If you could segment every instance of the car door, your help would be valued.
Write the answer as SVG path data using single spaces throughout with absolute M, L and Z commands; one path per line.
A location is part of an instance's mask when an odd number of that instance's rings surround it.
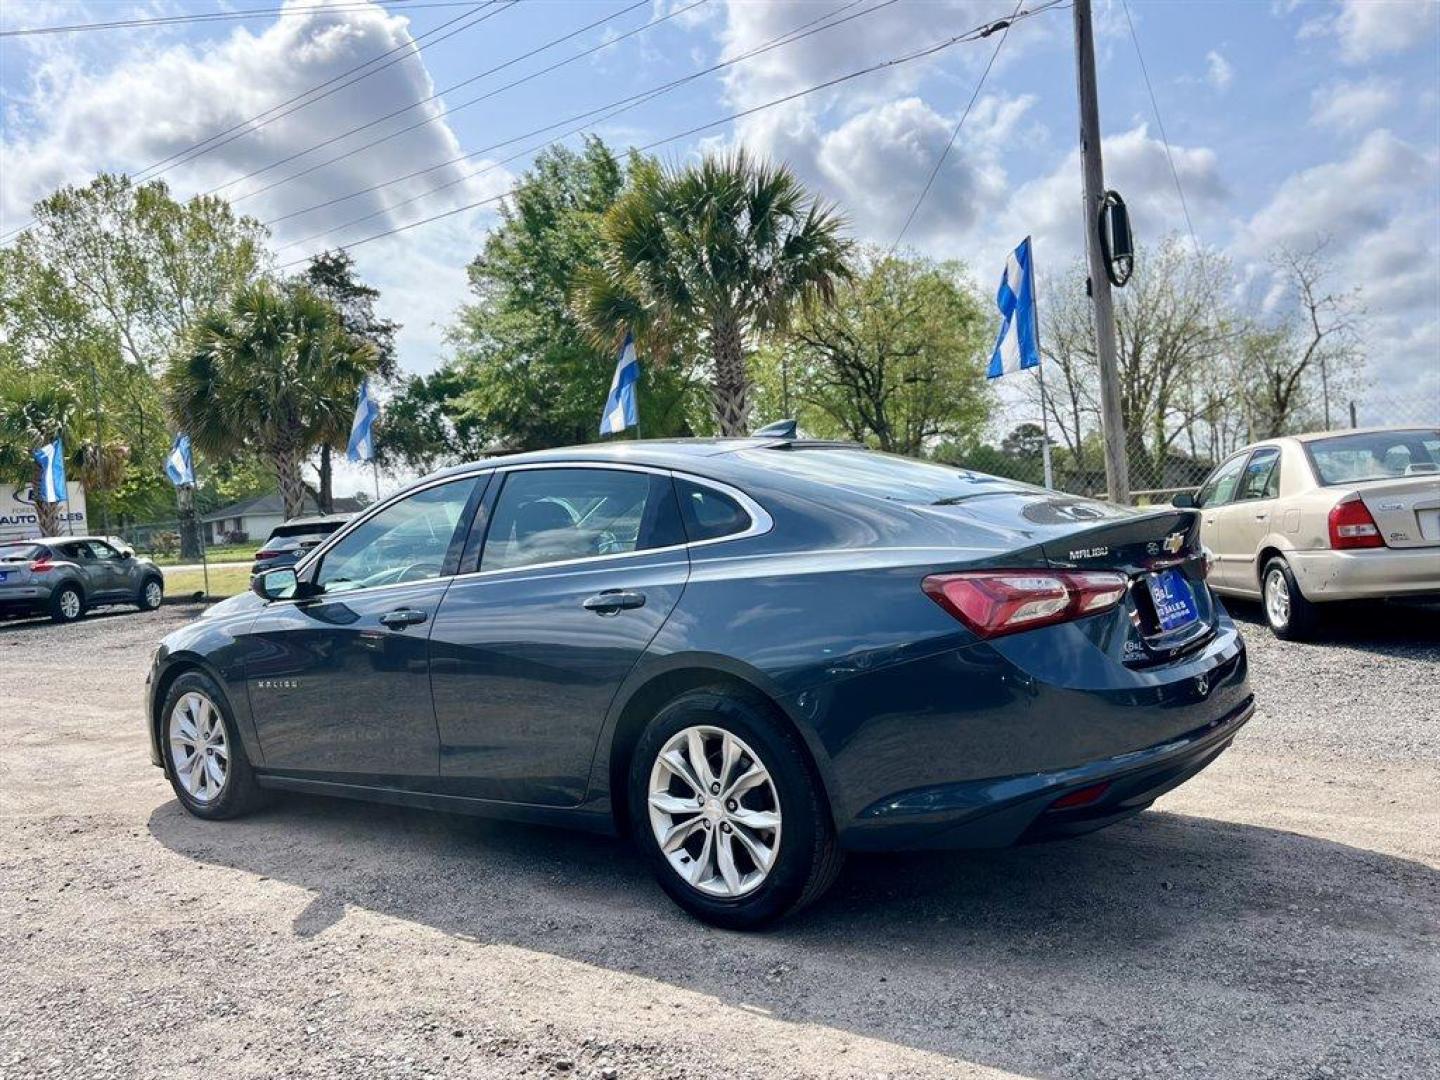
M 1247 557 L 1241 547 L 1242 541 L 1233 528 L 1236 520 L 1232 503 L 1244 465 L 1249 456 L 1248 449 L 1228 459 L 1220 465 L 1197 493 L 1196 503 L 1202 512 L 1202 541 L 1215 556 L 1210 583 L 1217 588 L 1231 589 L 1231 576 L 1237 562 Z
M 672 611 L 688 578 L 688 562 L 671 477 L 661 470 L 568 465 L 506 469 L 487 498 L 483 524 L 477 520 L 471 555 L 474 572 L 458 576 L 441 605 L 431 637 L 431 680 L 441 744 L 441 790 L 473 797 L 556 806 L 576 805 L 584 797 L 599 732 L 614 694 Z
M 84 545 L 93 561 L 96 576 L 103 584 L 103 593 L 112 598 L 121 597 L 128 598 L 136 593 L 138 587 L 131 584 L 130 575 L 132 561 L 124 559 L 116 548 L 103 541 L 93 539 L 85 541 Z
M 300 570 L 302 599 L 271 601 L 243 634 L 247 691 L 267 769 L 334 781 L 424 788 L 437 773 L 438 742 L 430 696 L 427 641 L 436 611 L 459 563 L 465 535 L 486 477 L 474 474 L 432 484 L 386 505 L 366 517 Z
M 107 602 L 114 590 L 113 577 L 108 566 L 100 559 L 87 541 L 71 541 L 56 547 L 63 559 L 71 562 L 77 567 L 88 603 Z
M 1259 575 L 1256 561 L 1262 540 L 1282 523 L 1272 523 L 1271 518 L 1275 512 L 1280 480 L 1280 449 L 1275 446 L 1262 446 L 1255 449 L 1246 462 L 1239 478 L 1231 505 L 1218 512 L 1223 516 L 1227 541 L 1234 547 L 1235 557 L 1226 561 L 1227 583 L 1230 588 L 1260 596 Z

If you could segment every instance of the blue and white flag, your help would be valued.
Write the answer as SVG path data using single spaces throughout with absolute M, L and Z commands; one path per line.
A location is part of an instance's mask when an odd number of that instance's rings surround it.
M 627 332 L 618 357 L 617 364 L 599 429 L 601 435 L 614 434 L 632 426 L 638 426 L 637 386 L 639 375 L 638 359 L 632 334 Z
M 52 443 L 34 451 L 33 458 L 41 465 L 40 487 L 35 493 L 36 502 L 59 503 L 67 499 L 67 490 L 62 441 L 58 436 Z
M 347 449 L 347 457 L 352 461 L 370 461 L 375 457 L 372 434 L 372 427 L 380 412 L 379 402 L 369 392 L 368 379 L 362 382 Z
M 164 468 L 167 476 L 174 486 L 195 485 L 195 480 L 191 442 L 188 434 L 178 433 L 174 439 L 171 450 L 166 459 Z
M 1034 276 L 1030 237 L 1028 237 L 1009 255 L 997 293 L 996 301 L 1003 320 L 987 373 L 987 378 L 995 378 L 1017 371 L 1038 366 L 1040 362 Z

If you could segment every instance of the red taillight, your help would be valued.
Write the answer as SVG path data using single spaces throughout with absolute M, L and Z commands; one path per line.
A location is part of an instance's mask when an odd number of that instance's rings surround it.
M 924 579 L 922 586 L 927 595 L 982 637 L 990 638 L 1083 617 L 1114 607 L 1124 595 L 1128 582 L 1123 574 L 1106 572 L 1061 572 L 1014 570 L 994 570 L 932 575 Z
M 254 558 L 256 560 L 266 559 L 275 557 L 279 552 L 264 550 L 260 550 L 255 553 Z
M 53 566 L 53 563 L 48 555 L 30 562 L 29 569 L 33 572 L 42 572 L 50 570 Z
M 1328 514 L 1329 539 L 1331 547 L 1338 550 L 1385 547 L 1384 540 L 1370 512 L 1358 495 L 1351 495 L 1334 506 Z

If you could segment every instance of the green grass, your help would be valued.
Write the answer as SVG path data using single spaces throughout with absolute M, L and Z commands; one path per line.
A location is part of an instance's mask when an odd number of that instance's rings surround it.
M 209 595 L 213 597 L 226 597 L 242 593 L 248 589 L 250 577 L 248 567 L 230 567 L 218 569 L 211 569 L 209 573 Z M 201 592 L 204 588 L 203 571 L 197 570 L 170 571 L 165 573 L 165 591 L 171 598 Z
M 244 544 L 209 547 L 206 551 L 206 561 L 210 563 L 242 561 L 251 561 L 255 552 L 263 546 L 257 542 L 249 542 Z M 182 557 L 176 552 L 169 554 L 149 553 L 149 557 L 159 566 L 169 566 L 192 563 L 198 560 Z

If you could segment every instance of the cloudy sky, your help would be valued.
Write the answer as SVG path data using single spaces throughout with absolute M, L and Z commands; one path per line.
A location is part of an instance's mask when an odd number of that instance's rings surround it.
M 180 196 L 215 190 L 270 226 L 280 265 L 335 244 L 351 244 L 362 273 L 383 290 L 385 314 L 403 323 L 402 363 L 426 371 L 444 359 L 443 328 L 465 296 L 464 267 L 493 221 L 494 203 L 539 146 L 582 128 L 678 162 L 708 146 L 740 144 L 786 162 L 843 208 L 862 239 L 893 243 L 991 55 L 995 39 L 957 45 L 726 123 L 708 123 L 940 42 L 1014 10 L 1014 0 L 482 0 L 469 3 L 289 0 L 285 14 L 71 33 L 0 36 L 3 148 L 0 172 L 0 234 L 23 225 L 35 198 L 104 169 L 162 176 Z M 1232 257 L 1257 307 L 1270 295 L 1266 258 L 1280 244 L 1304 246 L 1328 235 L 1338 285 L 1362 289 L 1375 404 L 1401 398 L 1440 412 L 1440 5 L 1434 0 L 1130 0 L 1132 18 L 1200 243 Z M 1048 274 L 1064 273 L 1081 247 L 1071 15 L 1062 5 L 1016 25 L 905 241 L 930 255 L 965 260 L 988 289 L 1008 248 L 1029 232 Z M 1186 227 L 1122 6 L 1095 2 L 1107 181 L 1126 195 L 1142 242 Z M 0 31 L 277 6 L 269 2 L 10 0 L 0 10 Z M 832 26 L 689 79 L 798 31 Z M 378 239 L 366 238 L 437 215 L 440 219 Z

